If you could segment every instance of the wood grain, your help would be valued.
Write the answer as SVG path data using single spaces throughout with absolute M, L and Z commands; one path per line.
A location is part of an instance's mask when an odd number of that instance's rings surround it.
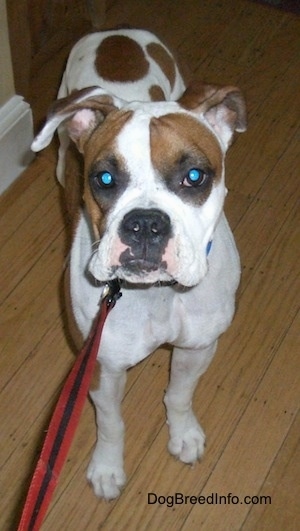
M 202 462 L 190 468 L 174 460 L 167 452 L 167 430 L 162 399 L 167 384 L 170 352 L 165 347 L 130 371 L 123 407 L 126 429 L 126 470 L 129 482 L 119 500 L 107 504 L 96 499 L 86 481 L 85 472 L 95 439 L 94 415 L 91 405 L 87 403 L 56 493 L 42 530 L 116 530 L 240 530 L 299 529 L 299 324 L 300 261 L 299 148 L 299 94 L 300 20 L 294 15 L 245 0 L 220 0 L 216 2 L 137 0 L 106 2 L 106 26 L 110 27 L 123 22 L 151 29 L 174 47 L 181 59 L 185 59 L 191 76 L 213 82 L 238 85 L 246 95 L 249 112 L 249 130 L 234 143 L 228 156 L 227 167 L 228 194 L 226 212 L 233 228 L 241 255 L 243 270 L 236 317 L 230 330 L 221 338 L 217 355 L 196 391 L 195 408 L 207 435 L 207 449 Z M 0 199 L 1 342 L 0 375 L 0 527 L 4 530 L 14 530 L 36 456 L 54 403 L 74 356 L 65 328 L 65 314 L 61 279 L 68 246 L 65 228 L 65 207 L 54 177 L 56 142 L 38 156 L 19 180 Z M 54 35 L 39 49 L 30 81 L 29 93 L 36 124 L 40 122 L 55 95 L 69 47 L 71 31 L 86 32 L 87 19 L 79 20 L 74 13 L 68 17 L 68 32 Z M 148 505 L 148 492 L 168 497 L 179 491 L 187 496 L 229 495 L 239 496 L 239 503 L 193 505 L 188 503 L 169 507 L 165 504 Z M 272 504 L 244 503 L 244 496 L 270 496 Z

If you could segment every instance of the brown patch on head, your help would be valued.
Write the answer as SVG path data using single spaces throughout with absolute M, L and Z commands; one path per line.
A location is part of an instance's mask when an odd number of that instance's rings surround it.
M 156 85 L 152 85 L 149 90 L 149 96 L 150 94 L 151 101 L 165 101 L 166 99 L 163 91 L 160 86 Z
M 214 183 L 220 179 L 222 174 L 223 156 L 218 142 L 212 133 L 202 124 L 197 120 L 186 114 L 174 113 L 151 119 L 151 151 L 152 163 L 160 175 L 165 180 L 168 187 L 182 197 L 183 200 L 195 203 L 203 203 L 207 198 Z M 206 186 L 198 189 L 197 194 L 195 189 L 180 186 L 186 173 L 193 168 L 201 169 L 208 177 Z
M 177 160 L 181 155 L 189 153 L 197 157 L 206 159 L 217 176 L 220 176 L 222 171 L 222 153 L 218 142 L 213 134 L 202 124 L 190 115 L 178 113 L 164 115 L 151 120 L 151 140 L 152 156 L 155 161 L 156 166 L 162 168 Z
M 155 43 L 151 43 L 146 46 L 147 51 L 150 56 L 159 66 L 169 81 L 172 89 L 174 86 L 176 73 L 175 69 L 175 65 L 174 61 L 172 57 L 161 44 Z
M 131 119 L 133 112 L 129 111 L 118 110 L 109 114 L 103 123 L 93 131 L 89 141 L 84 145 L 85 172 L 84 199 L 91 221 L 96 240 L 102 235 L 106 222 L 105 215 L 114 203 L 122 191 L 122 185 L 126 183 L 126 165 L 121 156 L 117 151 L 116 140 L 120 132 L 127 122 Z M 94 181 L 91 176 L 106 171 L 108 171 L 118 177 L 120 181 L 117 191 L 113 189 L 105 190 L 98 189 Z
M 136 41 L 126 36 L 118 35 L 113 35 L 104 39 L 97 49 L 95 63 L 96 70 L 103 79 L 113 82 L 128 82 L 140 80 L 148 73 L 149 64 L 141 47 Z

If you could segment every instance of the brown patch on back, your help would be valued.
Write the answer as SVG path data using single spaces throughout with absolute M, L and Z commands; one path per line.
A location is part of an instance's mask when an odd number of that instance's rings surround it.
M 216 179 L 220 178 L 222 171 L 222 153 L 218 143 L 213 134 L 207 128 L 192 117 L 185 114 L 174 113 L 151 119 L 151 146 L 152 160 L 154 165 L 159 171 L 161 175 L 168 175 L 171 169 L 175 167 L 180 157 L 189 154 L 199 160 L 208 161 L 211 168 L 215 172 Z
M 138 43 L 129 37 L 120 35 L 113 35 L 104 39 L 97 49 L 95 63 L 96 70 L 103 79 L 113 82 L 128 82 L 140 80 L 148 73 L 149 64 L 142 49 Z
M 156 85 L 152 85 L 149 90 L 149 96 L 150 94 L 151 101 L 165 101 L 166 99 L 163 91 L 160 86 Z
M 159 66 L 169 81 L 172 90 L 174 86 L 176 73 L 175 68 L 175 64 L 173 59 L 171 55 L 167 52 L 163 46 L 157 43 L 149 43 L 146 48 L 150 56 Z

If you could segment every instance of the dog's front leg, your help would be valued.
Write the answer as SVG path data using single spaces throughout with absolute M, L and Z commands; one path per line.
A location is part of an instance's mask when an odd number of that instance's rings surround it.
M 91 391 L 90 395 L 94 403 L 96 409 L 97 429 L 97 443 L 94 451 L 93 456 L 88 468 L 87 477 L 93 486 L 95 494 L 108 500 L 118 497 L 121 489 L 126 482 L 126 478 L 123 467 L 124 433 L 124 425 L 121 414 L 121 406 L 126 380 L 126 370 L 114 370 L 102 364 L 101 370 L 100 385 L 99 389 Z
M 206 370 L 216 350 L 217 341 L 209 346 L 200 350 L 174 348 L 172 358 L 170 382 L 166 392 L 164 401 L 167 412 L 167 420 L 169 427 L 169 433 L 170 437 L 168 447 L 170 453 L 185 463 L 192 463 L 201 458 L 204 451 L 205 441 L 205 435 L 193 412 L 192 405 L 192 398 L 199 378 Z

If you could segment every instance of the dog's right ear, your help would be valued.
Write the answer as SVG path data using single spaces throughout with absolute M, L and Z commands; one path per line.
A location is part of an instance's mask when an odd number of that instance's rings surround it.
M 123 103 L 120 99 L 108 94 L 100 87 L 89 87 L 73 93 L 68 97 L 57 100 L 50 109 L 45 125 L 32 143 L 31 149 L 36 152 L 41 150 L 49 145 L 56 130 L 63 122 L 68 121 L 67 127 L 69 132 L 70 138 L 76 143 L 79 150 L 82 151 L 82 147 L 85 139 L 98 124 L 102 122 L 109 113 L 117 108 L 121 108 Z

